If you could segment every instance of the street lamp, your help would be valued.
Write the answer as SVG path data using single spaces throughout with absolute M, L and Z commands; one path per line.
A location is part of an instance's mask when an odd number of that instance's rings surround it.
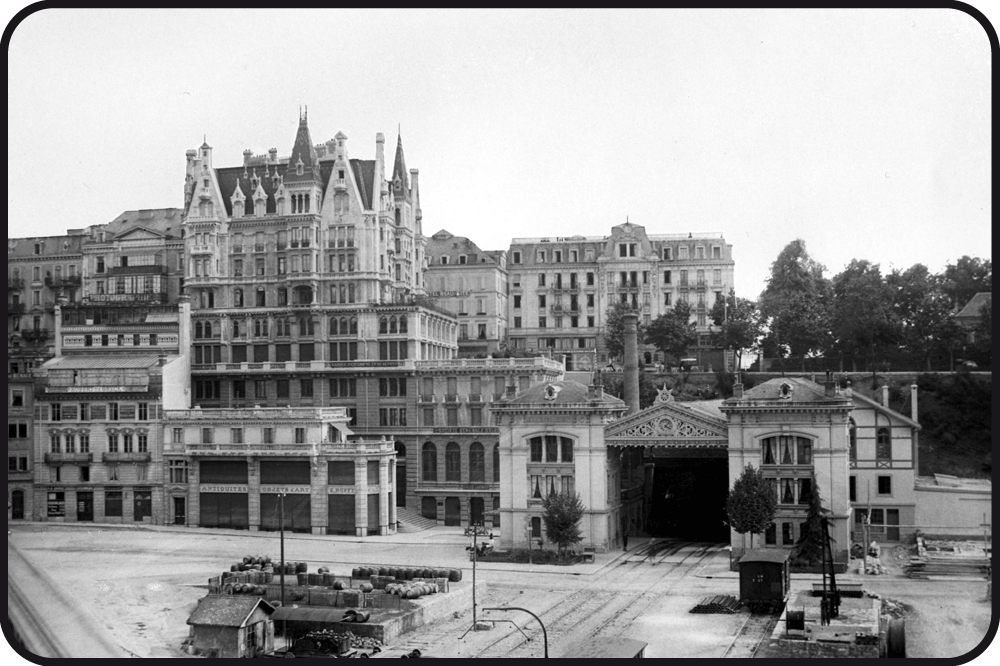
M 477 542 L 478 536 L 487 536 L 492 532 L 480 522 L 470 524 L 470 526 L 465 528 L 464 535 L 473 537 L 472 555 L 473 567 L 473 585 L 472 589 L 473 603 L 473 622 L 471 627 L 463 634 L 462 639 L 470 630 L 475 630 L 477 622 L 476 589 L 476 566 L 478 555 L 478 549 Z
M 521 611 L 529 614 L 538 622 L 542 629 L 544 648 L 544 658 L 549 658 L 548 650 L 547 633 L 543 623 L 539 617 L 531 611 L 520 607 L 496 607 L 494 608 L 484 608 L 485 611 Z

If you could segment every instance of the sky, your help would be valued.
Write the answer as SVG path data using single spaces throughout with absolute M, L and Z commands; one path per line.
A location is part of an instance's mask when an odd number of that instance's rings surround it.
M 446 229 L 488 250 L 508 248 L 513 237 L 604 235 L 627 219 L 654 234 L 721 232 L 733 247 L 737 294 L 755 299 L 765 286 L 770 265 L 788 242 L 800 237 L 831 278 L 855 258 L 877 262 L 885 272 L 922 262 L 935 272 L 964 255 L 991 258 L 991 63 L 987 33 L 970 15 L 950 9 L 856 10 L 631 10 L 543 11 L 49 9 L 30 15 L 13 31 L 8 56 L 8 237 L 42 236 L 110 221 L 125 210 L 182 206 L 186 150 L 209 141 L 216 166 L 242 165 L 243 151 L 291 153 L 300 106 L 308 106 L 311 135 L 316 144 L 344 131 L 350 158 L 373 159 L 376 133 L 384 132 L 389 153 L 401 129 L 408 167 L 418 168 L 425 235 Z

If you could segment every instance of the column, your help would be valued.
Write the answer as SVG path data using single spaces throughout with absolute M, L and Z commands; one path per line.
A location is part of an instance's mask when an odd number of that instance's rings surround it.
M 199 479 L 200 465 L 197 459 L 189 460 L 188 479 L 187 523 L 191 527 L 200 527 L 200 483 Z
M 248 513 L 249 531 L 254 532 L 259 531 L 260 525 L 260 497 L 259 466 L 258 461 L 251 457 L 247 457 L 248 477 Z
M 367 536 L 368 514 L 368 506 L 367 461 L 363 458 L 355 459 L 355 514 L 356 536 L 362 537 Z
M 389 472 L 390 468 L 390 460 L 382 457 L 379 461 L 379 530 L 381 535 L 387 535 L 391 532 L 389 526 L 390 520 L 389 494 L 390 486 Z
M 389 486 L 392 492 L 392 500 L 389 504 L 388 511 L 388 521 L 392 531 L 394 532 L 397 518 L 396 504 L 399 490 L 395 483 L 396 479 L 396 456 L 390 459 L 388 470 Z
M 328 467 L 327 460 L 323 457 L 312 457 L 311 462 L 312 471 L 311 498 L 311 512 L 312 534 L 317 535 L 326 534 L 329 523 L 328 476 Z

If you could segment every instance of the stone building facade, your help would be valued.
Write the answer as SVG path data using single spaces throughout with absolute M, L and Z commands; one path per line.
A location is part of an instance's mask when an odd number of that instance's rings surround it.
M 443 229 L 428 239 L 426 282 L 428 296 L 436 300 L 438 305 L 456 314 L 459 322 L 459 357 L 484 356 L 494 354 L 506 346 L 508 322 L 508 295 L 507 253 L 503 251 L 484 251 L 468 238 L 455 236 Z
M 169 523 L 193 526 L 271 531 L 280 529 L 282 512 L 287 530 L 317 534 L 386 535 L 394 532 L 396 523 L 395 482 L 395 450 L 392 440 L 346 439 L 354 433 L 346 426 L 349 418 L 344 408 L 254 408 L 240 409 L 188 409 L 167 411 L 163 422 L 164 454 L 167 475 L 165 482 Z
M 700 366 L 722 368 L 721 349 L 711 353 L 709 313 L 716 300 L 724 297 L 734 285 L 732 248 L 719 233 L 650 235 L 643 226 L 629 223 L 614 226 L 609 237 L 582 237 L 514 238 L 508 254 L 509 289 L 508 312 L 510 346 L 516 350 L 542 350 L 567 355 L 567 370 L 589 370 L 595 357 L 602 366 L 609 360 L 603 345 L 604 318 L 611 304 L 623 301 L 639 312 L 642 322 L 648 323 L 680 301 L 689 301 L 699 336 L 698 346 L 690 351 Z M 648 364 L 663 360 L 654 347 L 642 347 L 642 360 Z

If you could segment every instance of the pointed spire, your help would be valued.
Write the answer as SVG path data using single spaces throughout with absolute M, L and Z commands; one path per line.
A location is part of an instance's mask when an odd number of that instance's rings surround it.
M 401 135 L 401 131 L 398 136 L 393 173 L 392 178 L 393 183 L 399 182 L 403 193 L 406 193 L 409 189 L 408 172 L 406 168 L 405 160 Z
M 300 108 L 300 121 L 289 163 L 293 168 L 288 170 L 286 175 L 287 183 L 319 181 L 319 161 L 318 154 L 310 136 L 306 116 L 302 114 Z M 295 167 L 302 163 L 302 172 L 299 176 Z

